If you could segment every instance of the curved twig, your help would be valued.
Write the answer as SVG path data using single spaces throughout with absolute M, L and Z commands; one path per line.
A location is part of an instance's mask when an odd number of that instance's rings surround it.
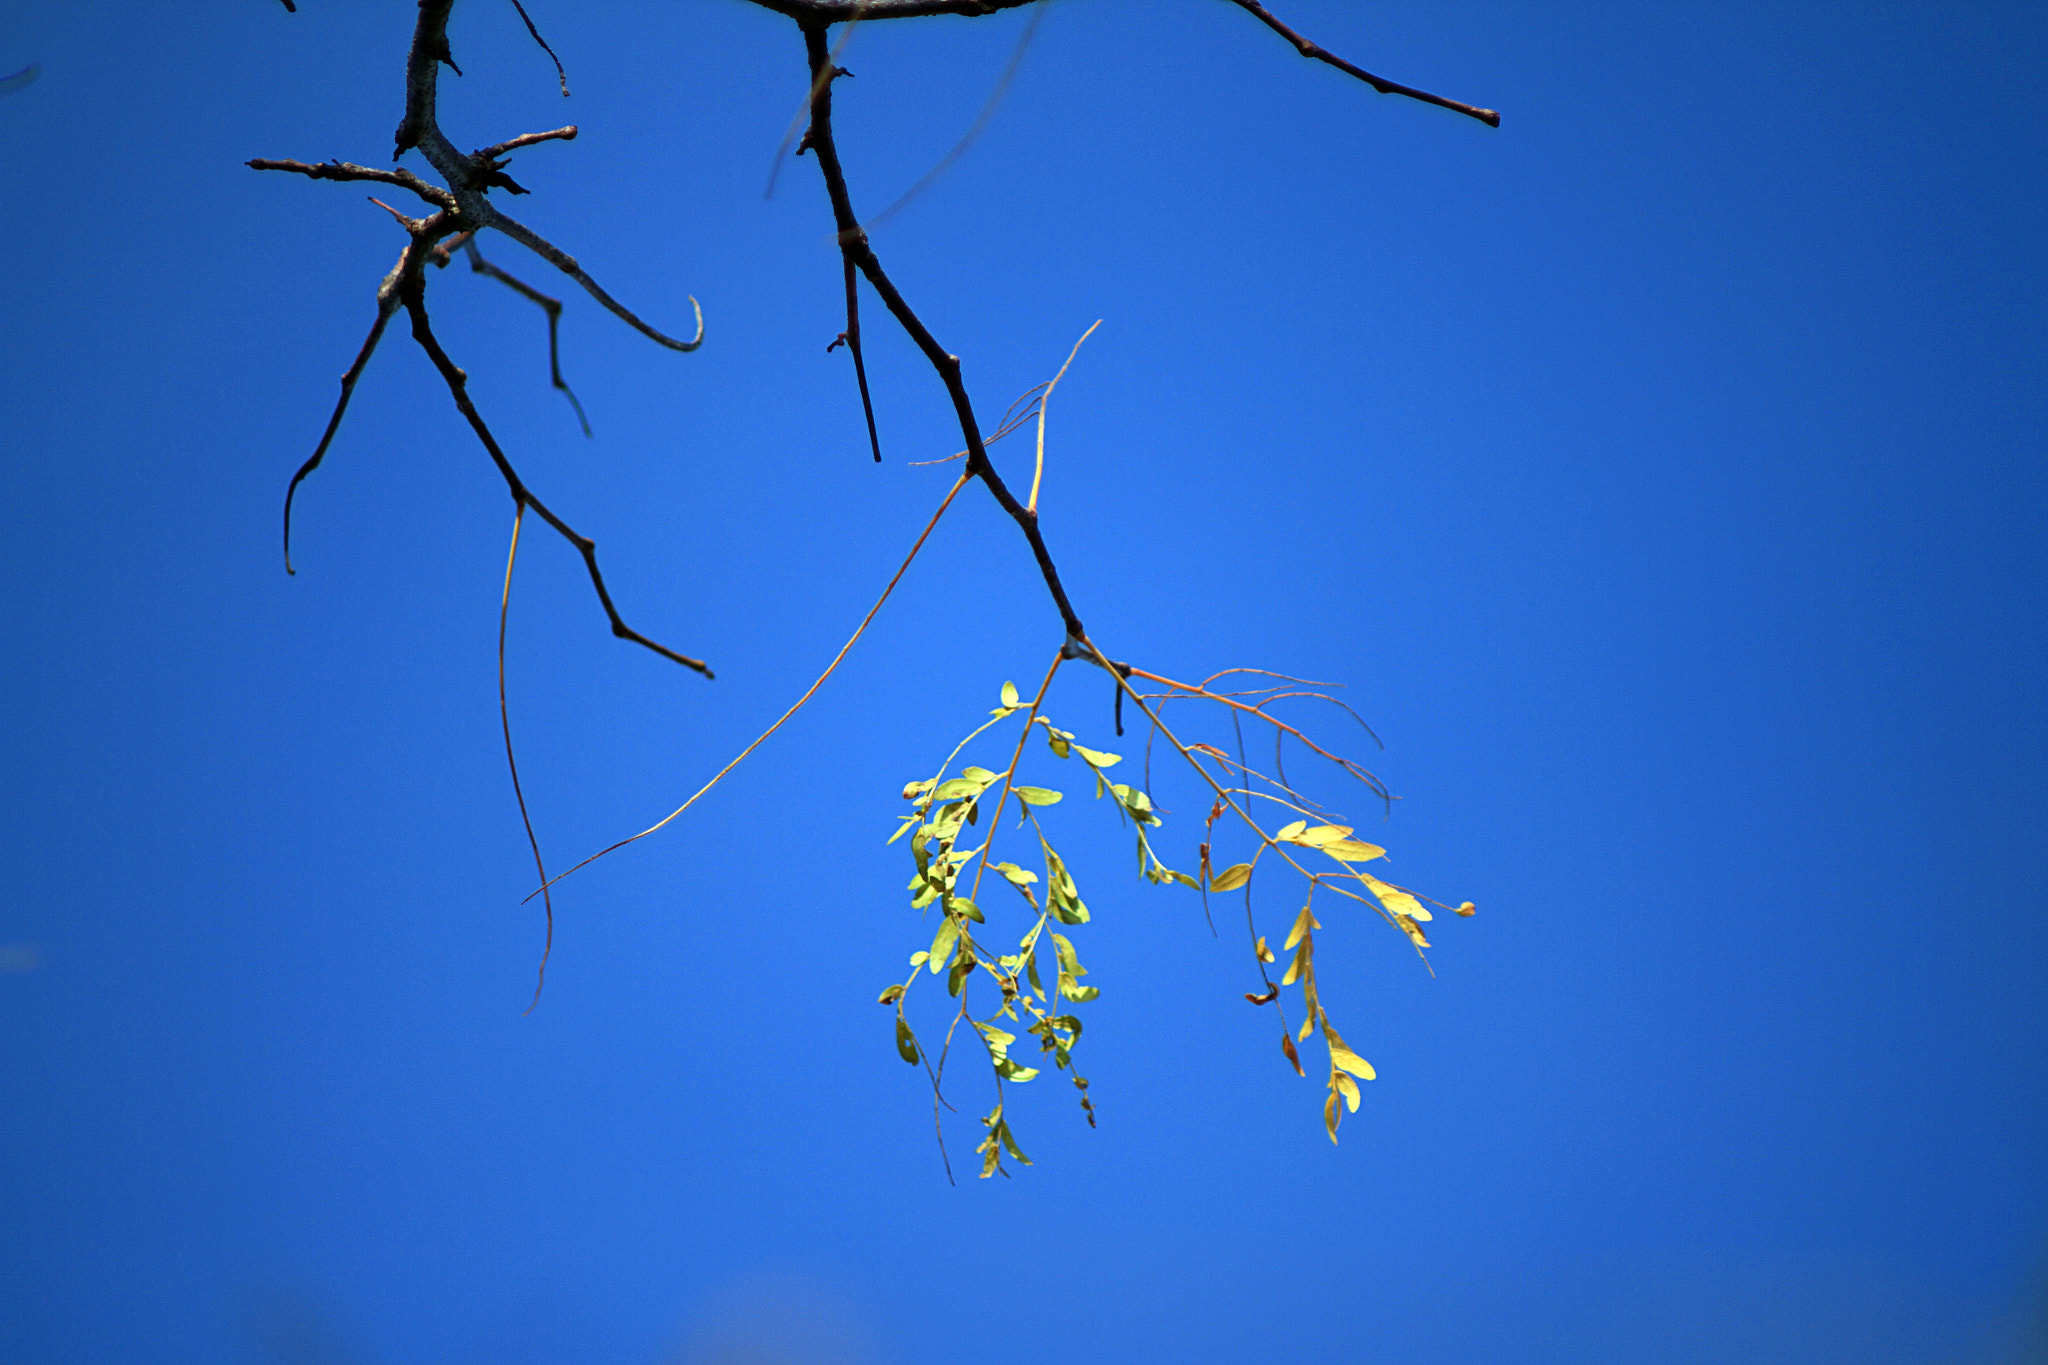
M 693 295 L 689 297 L 695 313 L 696 331 L 692 340 L 685 341 L 672 337 L 651 326 L 614 299 L 583 270 L 576 260 L 521 224 L 493 208 L 486 226 L 494 228 L 526 247 L 575 280 L 594 298 L 608 310 L 644 335 L 670 349 L 687 352 L 697 349 L 704 340 L 704 325 L 701 307 Z
M 525 800 L 517 767 L 510 727 L 506 679 L 506 645 L 512 577 L 526 503 L 521 500 L 517 505 L 508 555 L 502 599 L 497 657 L 501 720 L 510 775 L 525 830 L 540 879 L 546 880 L 544 865 Z M 546 914 L 546 933 L 543 955 L 538 969 L 535 993 L 525 1013 L 530 1014 L 537 1005 L 544 985 L 546 966 L 551 955 L 554 920 L 551 897 L 543 897 Z

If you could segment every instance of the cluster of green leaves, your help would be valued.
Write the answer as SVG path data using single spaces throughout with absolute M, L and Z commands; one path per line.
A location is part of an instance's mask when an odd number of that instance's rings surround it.
M 1210 746 L 1173 744 L 1217 793 L 1198 852 L 1198 874 L 1175 871 L 1160 858 L 1152 838 L 1162 821 L 1146 791 L 1111 776 L 1122 757 L 1086 746 L 1040 712 L 1046 688 L 1026 706 L 1014 685 L 1006 682 L 991 716 L 957 744 L 932 778 L 907 783 L 901 795 L 913 804 L 888 842 L 907 838 L 914 869 L 907 886 L 913 910 L 939 913 L 930 945 L 911 954 L 909 976 L 881 991 L 880 1002 L 895 1007 L 895 1043 L 905 1062 L 926 1067 L 937 1095 L 958 1026 L 967 1022 L 990 1063 L 996 1094 L 981 1145 L 982 1177 L 1007 1173 L 1004 1155 L 1029 1165 L 1005 1115 L 1005 1084 L 1032 1081 L 1047 1058 L 1072 1081 L 1091 1127 L 1096 1110 L 1072 1054 L 1084 1028 L 1073 1008 L 1098 998 L 1072 940 L 1059 929 L 1087 924 L 1091 917 L 1068 863 L 1056 850 L 1040 814 L 1065 800 L 1063 791 L 1016 782 L 1017 771 L 1034 735 L 1060 760 L 1078 759 L 1092 778 L 1096 802 L 1104 798 L 1136 835 L 1137 871 L 1152 884 L 1178 884 L 1204 894 L 1242 890 L 1250 925 L 1250 890 L 1261 859 L 1272 851 L 1307 878 L 1308 894 L 1284 947 L 1293 957 L 1277 986 L 1264 969 L 1277 958 L 1253 926 L 1253 955 L 1267 990 L 1244 997 L 1255 1005 L 1277 1004 L 1282 986 L 1300 986 L 1305 1017 L 1298 1040 L 1321 1031 L 1330 1061 L 1324 1122 L 1334 1143 L 1342 1104 L 1355 1113 L 1361 1098 L 1356 1081 L 1374 1079 L 1374 1069 L 1341 1038 L 1325 1009 L 1315 980 L 1314 893 L 1324 886 L 1376 910 L 1421 950 L 1429 945 L 1419 925 L 1433 918 L 1415 895 L 1359 870 L 1356 865 L 1386 856 L 1384 848 L 1353 838 L 1352 827 L 1299 819 L 1268 834 L 1245 812 L 1254 794 L 1304 811 L 1297 793 L 1278 783 L 1284 797 L 1242 786 L 1249 771 Z M 906 1011 L 910 992 L 924 976 L 944 977 L 948 995 L 959 1002 L 936 1056 L 919 1040 Z M 979 898 L 983 874 L 993 872 L 1028 908 L 1029 926 L 1007 953 Z M 949 778 L 953 763 L 973 740 L 1021 713 L 1024 721 L 1008 767 L 1000 772 L 969 764 Z M 1212 870 L 1210 838 L 1225 811 L 1235 811 L 1260 841 L 1250 860 Z M 993 856 L 1000 820 L 1015 795 L 1018 830 L 1028 827 L 1037 845 L 1039 871 Z M 997 991 L 991 1014 L 977 1019 L 969 1002 L 976 976 L 986 976 Z M 1298 1074 L 1307 1074 L 1282 1008 L 1281 1049 Z M 1011 1055 L 1019 1037 L 1006 1023 L 1036 1039 L 1040 1067 Z M 1292 849 L 1309 850 L 1334 862 L 1335 868 L 1304 868 Z M 1221 771 L 1223 783 L 1201 765 L 1206 759 Z

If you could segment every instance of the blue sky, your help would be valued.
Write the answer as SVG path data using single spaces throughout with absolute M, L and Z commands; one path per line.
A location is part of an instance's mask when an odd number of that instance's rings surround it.
M 1005 103 L 967 157 L 873 236 L 879 255 L 964 370 L 986 424 L 1103 318 L 1052 404 L 1042 524 L 1082 618 L 1112 655 L 1182 678 L 1240 664 L 1335 680 L 1387 744 L 1368 758 L 1401 801 L 1320 785 L 1411 885 L 1480 912 L 1436 927 L 1433 980 L 1386 926 L 1327 914 L 1316 961 L 1333 1016 L 1380 1072 L 1331 1148 L 1316 1083 L 1285 1070 L 1240 940 L 1211 936 L 1193 896 L 1131 878 L 1127 838 L 1066 773 L 1067 852 L 1088 893 L 1090 1131 L 1053 1078 L 1011 1089 L 1010 1116 L 1035 1167 L 947 1185 L 924 1083 L 896 1057 L 876 994 L 930 930 L 907 905 L 898 791 L 1051 657 L 1060 629 L 1017 534 L 977 489 L 963 495 L 869 635 L 815 702 L 682 821 L 562 885 L 547 996 L 523 1017 L 542 931 L 498 730 L 494 653 L 509 499 L 417 348 L 395 327 L 297 510 L 294 579 L 276 553 L 283 484 L 315 442 L 401 236 L 358 188 L 248 171 L 251 156 L 383 162 L 398 115 L 410 5 L 16 6 L 0 29 L 0 71 L 42 62 L 41 80 L 0 100 L 4 321 L 6 954 L 4 1334 L 21 1361 L 939 1361 L 1040 1350 L 1074 1361 L 1302 1358 L 1445 1362 L 2021 1360 L 2048 1283 L 2042 820 L 2043 12 L 2032 6 L 1413 6 L 1292 0 L 1282 17 L 1374 72 L 1502 110 L 1498 132 L 1308 64 L 1230 4 L 1060 0 L 1044 17 Z M 628 620 L 718 668 L 710 684 L 608 636 L 570 549 L 529 523 L 510 620 L 511 707 L 537 833 L 559 866 L 665 814 L 791 702 L 845 638 L 945 491 L 958 434 L 937 381 L 868 295 L 866 341 L 886 464 L 871 463 L 848 363 L 829 211 L 809 158 L 761 190 L 806 80 L 794 26 L 737 0 L 530 10 L 569 68 L 569 101 L 509 4 L 464 0 L 441 120 L 464 148 L 574 120 L 581 138 L 519 153 L 515 213 L 672 331 L 703 301 L 704 349 L 662 352 L 564 288 L 563 361 L 595 436 L 549 388 L 538 310 L 459 269 L 431 281 L 436 326 L 515 462 L 548 504 L 594 538 Z M 836 123 L 857 206 L 871 214 L 919 178 L 971 124 L 1030 16 L 865 25 L 845 48 Z M 1062 726 L 1113 748 L 1105 680 L 1062 676 L 1048 707 Z M 1190 864 L 1206 800 L 1161 768 L 1162 850 Z M 978 1138 L 976 1090 L 948 1131 L 956 1170 Z M 491 258 L 550 291 L 546 268 L 501 239 Z M 1013 485 L 1029 481 L 1023 437 L 994 448 Z M 1296 906 L 1275 890 L 1260 927 L 1282 935 Z

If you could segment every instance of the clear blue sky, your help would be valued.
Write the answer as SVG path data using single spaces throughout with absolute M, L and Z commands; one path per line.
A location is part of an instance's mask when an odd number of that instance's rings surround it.
M 373 362 L 331 456 L 299 496 L 294 579 L 276 549 L 284 481 L 311 449 L 402 240 L 361 188 L 245 170 L 254 155 L 383 163 L 399 113 L 410 4 L 239 4 L 8 7 L 0 72 L 41 61 L 41 80 L 1 99 L 6 869 L 0 984 L 0 1356 L 26 1362 L 948 1361 L 1039 1353 L 1061 1361 L 1830 1362 L 2018 1361 L 2048 1263 L 2043 884 L 2043 10 L 2036 6 L 1434 6 L 1289 0 L 1282 15 L 1370 70 L 1504 111 L 1498 133 L 1311 65 L 1221 0 L 1059 0 L 981 141 L 874 241 L 994 417 L 1104 318 L 1053 403 L 1043 524 L 1084 620 L 1111 653 L 1179 677 L 1242 664 L 1337 680 L 1383 738 L 1395 813 L 1325 785 L 1411 885 L 1481 910 L 1438 927 L 1434 981 L 1387 928 L 1327 914 L 1318 957 L 1332 1012 L 1380 1074 L 1331 1148 L 1316 1086 L 1285 1071 L 1239 940 L 1211 938 L 1192 896 L 1139 883 L 1106 813 L 1072 808 L 1095 1002 L 1083 1046 L 1100 1129 L 1050 1079 L 1013 1090 L 1011 1115 L 1035 1168 L 949 1187 L 931 1139 L 929 1089 L 896 1056 L 876 993 L 920 942 L 892 817 L 1004 680 L 1039 677 L 1059 630 L 1012 526 L 965 494 L 872 632 L 815 704 L 683 821 L 563 885 L 548 995 L 523 1017 L 542 932 L 498 734 L 493 647 L 510 500 L 401 324 Z M 719 669 L 710 683 L 607 636 L 570 549 L 529 523 L 511 625 L 512 705 L 537 832 L 559 865 L 665 813 L 795 697 L 858 619 L 945 488 L 957 434 L 938 384 L 869 297 L 869 364 L 888 463 L 871 464 L 849 369 L 828 208 L 809 158 L 761 189 L 806 81 L 794 26 L 738 0 L 528 8 L 568 65 L 572 99 L 503 0 L 463 0 L 441 117 L 463 148 L 574 120 L 582 138 L 520 153 L 514 207 L 660 326 L 705 306 L 704 349 L 668 354 L 566 292 L 562 358 L 596 436 L 548 388 L 538 310 L 459 269 L 431 281 L 439 332 L 535 490 L 596 539 L 628 619 Z M 1029 17 L 867 25 L 844 51 L 837 125 L 859 207 L 882 208 L 968 128 Z M 1055 691 L 1054 719 L 1107 745 L 1109 692 L 1098 674 Z M 1204 801 L 1163 781 L 1163 850 L 1189 864 Z M 979 1091 L 949 1134 L 956 1169 L 970 1163 Z M 491 256 L 550 290 L 545 268 L 501 239 Z M 1029 480 L 1022 439 L 995 448 L 1013 483 Z

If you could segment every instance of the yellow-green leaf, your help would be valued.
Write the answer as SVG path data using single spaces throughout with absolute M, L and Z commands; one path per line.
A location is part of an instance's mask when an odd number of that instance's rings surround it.
M 1295 839 L 1307 829 L 1307 821 L 1299 820 L 1290 823 L 1276 832 L 1274 839 L 1282 841 L 1290 841 Z
M 935 935 L 928 962 L 929 970 L 936 975 L 943 971 L 958 935 L 958 923 L 949 916 L 943 919 Z
M 1293 842 L 1310 847 L 1319 847 L 1332 842 L 1344 839 L 1352 833 L 1352 827 L 1347 827 L 1327 824 L 1303 830 L 1292 837 Z
M 1340 861 L 1351 863 L 1367 861 L 1384 856 L 1385 848 L 1362 841 L 1345 838 L 1330 841 L 1320 845 L 1321 851 Z
M 1356 1113 L 1360 1103 L 1361 1097 L 1357 1083 L 1348 1075 L 1340 1072 L 1336 1075 L 1335 1083 L 1338 1090 L 1343 1096 L 1349 1111 Z
M 1346 1072 L 1365 1080 L 1375 1079 L 1375 1073 L 1371 1065 L 1351 1049 L 1328 1022 L 1323 1020 L 1323 1031 L 1330 1053 L 1332 1064 L 1339 1072 Z
M 895 983 L 885 988 L 878 998 L 878 1003 L 885 1004 L 890 1004 L 901 998 L 906 990 L 902 983 Z
M 1253 869 L 1249 863 L 1237 863 L 1224 869 L 1212 877 L 1210 890 L 1218 892 L 1233 890 L 1243 886 L 1249 881 Z
M 1366 874 L 1360 874 L 1362 879 L 1389 912 L 1397 916 L 1404 915 L 1413 920 L 1428 922 L 1432 919 L 1430 912 L 1411 894 Z
M 896 1043 L 900 1054 L 907 1063 L 915 1065 L 919 1062 L 919 1052 L 914 1036 L 906 1022 L 899 1013 L 896 1023 Z
M 1293 949 L 1310 930 L 1322 927 L 1313 917 L 1310 907 L 1305 905 L 1294 924 L 1290 935 L 1283 945 L 1283 949 Z
M 1033 786 L 1018 785 L 1011 788 L 1015 795 L 1026 804 L 1032 806 L 1048 806 L 1058 802 L 1064 797 L 1061 792 Z
M 1002 685 L 1000 695 L 1001 705 L 1007 708 L 1015 708 L 1019 702 L 1019 694 L 1013 682 L 1007 681 Z

